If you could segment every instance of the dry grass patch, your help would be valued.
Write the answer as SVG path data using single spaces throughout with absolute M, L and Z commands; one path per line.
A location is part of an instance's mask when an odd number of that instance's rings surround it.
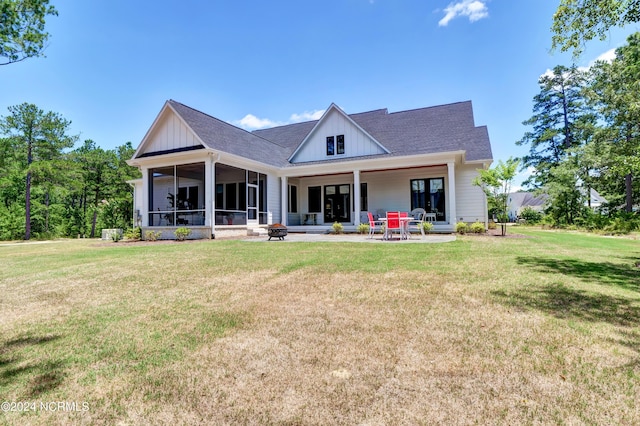
M 28 276 L 17 282 L 0 278 L 0 286 L 14 296 L 3 301 L 0 349 L 0 391 L 12 401 L 26 398 L 89 401 L 91 410 L 83 413 L 7 414 L 7 422 L 25 424 L 168 424 L 582 424 L 634 424 L 640 421 L 637 402 L 640 380 L 640 317 L 639 278 L 630 258 L 639 252 L 636 241 L 567 240 L 567 235 L 532 232 L 530 239 L 462 238 L 451 244 L 419 246 L 344 244 L 296 244 L 268 245 L 230 241 L 171 246 L 77 248 L 81 260 L 71 254 L 63 262 L 49 251 L 39 261 L 52 269 L 51 279 L 32 287 Z M 17 316 L 19 303 L 36 310 Z M 58 307 L 50 310 L 40 309 L 42 299 Z M 25 265 L 29 262 L 14 253 L 12 258 Z M 64 271 L 74 271 L 63 284 Z M 19 291 L 26 286 L 31 290 L 26 296 Z M 91 264 L 90 272 L 76 265 Z

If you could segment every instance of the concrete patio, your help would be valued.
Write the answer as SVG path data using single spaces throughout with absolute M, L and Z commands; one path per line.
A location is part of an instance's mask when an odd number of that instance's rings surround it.
M 422 244 L 451 242 L 456 240 L 455 234 L 431 234 L 427 235 L 423 238 L 419 235 L 413 235 L 411 239 L 403 240 L 395 238 L 391 240 L 383 240 L 381 235 L 377 235 L 370 239 L 367 235 L 351 233 L 345 234 L 334 234 L 294 233 L 290 233 L 282 240 L 273 237 L 269 242 L 269 237 L 247 239 L 247 241 L 258 242 L 284 243 L 289 242 L 339 242 L 362 243 L 397 244 Z

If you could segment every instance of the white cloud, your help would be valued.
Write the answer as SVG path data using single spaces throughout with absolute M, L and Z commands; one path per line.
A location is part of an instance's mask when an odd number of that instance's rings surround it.
M 306 111 L 301 114 L 294 113 L 290 116 L 289 123 L 296 123 L 300 122 L 307 121 L 317 120 L 321 118 L 325 111 L 326 110 L 315 110 L 310 112 Z
M 592 60 L 586 68 L 589 68 L 599 61 L 602 61 L 610 63 L 616 58 L 616 50 L 617 49 L 613 48 L 598 56 L 595 60 Z
M 318 120 L 324 114 L 325 110 L 316 110 L 312 111 L 306 111 L 302 113 L 295 113 L 291 115 L 288 121 L 284 122 L 277 121 L 266 118 L 259 118 L 252 114 L 248 114 L 240 120 L 234 121 L 234 124 L 246 130 L 255 130 L 291 124 L 307 121 Z
M 445 15 L 438 23 L 439 26 L 447 26 L 449 22 L 457 17 L 462 16 L 468 17 L 470 22 L 474 22 L 489 16 L 488 9 L 486 5 L 486 1 L 474 0 L 463 0 L 456 3 L 451 3 L 444 9 Z
M 236 122 L 240 127 L 251 130 L 266 128 L 280 125 L 280 123 L 273 121 L 269 119 L 262 119 L 255 116 L 251 114 L 248 114 L 240 120 Z
M 578 67 L 578 70 L 583 72 L 587 71 L 599 61 L 602 61 L 610 63 L 615 59 L 616 55 L 615 50 L 617 49 L 613 48 L 608 50 L 589 62 L 587 66 Z M 553 70 L 547 69 L 539 78 L 547 77 L 552 78 L 554 75 Z

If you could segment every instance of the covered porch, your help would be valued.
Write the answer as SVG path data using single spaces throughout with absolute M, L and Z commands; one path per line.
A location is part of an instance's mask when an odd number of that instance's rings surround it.
M 456 200 L 455 165 L 453 161 L 444 163 L 409 166 L 394 168 L 366 168 L 320 174 L 281 176 L 282 211 L 287 213 L 282 218 L 282 222 L 293 232 L 323 233 L 330 232 L 335 222 L 341 223 L 345 232 L 356 232 L 361 223 L 369 224 L 367 212 L 371 212 L 375 217 L 384 217 L 387 211 L 409 212 L 417 208 L 421 208 L 435 215 L 433 232 L 453 232 L 456 221 Z

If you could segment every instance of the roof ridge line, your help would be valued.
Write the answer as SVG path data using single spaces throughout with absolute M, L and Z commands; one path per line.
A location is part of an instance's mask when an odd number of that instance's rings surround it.
M 416 108 L 405 110 L 396 111 L 389 113 L 389 115 L 402 113 L 423 110 L 432 109 L 450 106 L 467 103 L 472 103 L 472 101 L 470 100 L 464 100 L 466 101 L 449 102 L 451 103 L 442 104 Z

